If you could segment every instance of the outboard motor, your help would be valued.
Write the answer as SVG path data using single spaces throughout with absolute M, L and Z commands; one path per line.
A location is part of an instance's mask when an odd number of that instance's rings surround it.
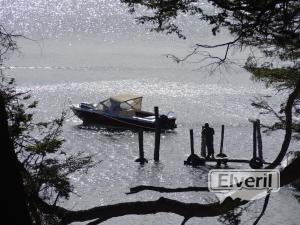
M 170 119 L 176 119 L 176 113 L 172 111 L 169 111 L 167 114 L 167 118 Z
M 176 114 L 173 112 L 168 112 L 168 114 L 166 115 L 161 115 L 159 118 L 160 124 L 163 129 L 173 129 L 177 127 L 175 123 L 176 119 Z

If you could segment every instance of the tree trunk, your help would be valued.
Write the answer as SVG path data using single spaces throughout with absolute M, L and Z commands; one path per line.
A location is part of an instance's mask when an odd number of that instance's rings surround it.
M 8 128 L 7 113 L 5 107 L 5 102 L 3 97 L 0 92 L 0 131 L 1 135 L 2 163 L 1 162 L 2 168 L 1 170 L 4 176 L 2 185 L 4 188 L 3 194 L 6 201 L 4 205 L 5 213 L 3 213 L 4 223 L 3 222 L 3 217 L 1 220 L 2 224 L 9 225 L 30 225 L 32 224 L 28 209 L 26 203 L 26 198 L 24 190 L 22 178 L 18 167 L 18 163 L 11 138 L 10 137 Z
M 295 85 L 295 87 L 293 91 L 289 96 L 286 104 L 285 111 L 286 120 L 285 127 L 285 134 L 284 139 L 282 144 L 281 149 L 274 161 L 268 166 L 265 168 L 274 168 L 280 164 L 287 152 L 291 140 L 292 132 L 292 111 L 295 100 L 299 97 L 300 93 L 300 79 L 298 79 Z

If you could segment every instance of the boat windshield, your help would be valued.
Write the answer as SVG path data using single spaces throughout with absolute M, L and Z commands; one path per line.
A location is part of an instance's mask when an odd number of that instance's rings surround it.
M 141 111 L 142 105 L 142 97 L 133 95 L 118 95 L 105 100 L 101 102 L 97 105 L 97 109 L 102 110 L 106 112 L 114 113 L 118 113 L 124 111 Z
M 107 99 L 107 100 L 100 102 L 97 106 L 97 108 L 101 110 L 106 111 L 110 109 L 112 104 L 111 103 L 110 99 Z

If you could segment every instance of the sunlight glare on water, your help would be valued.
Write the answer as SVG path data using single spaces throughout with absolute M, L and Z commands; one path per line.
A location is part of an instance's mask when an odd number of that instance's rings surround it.
M 207 180 L 206 175 L 211 167 L 196 169 L 184 166 L 183 162 L 189 154 L 189 129 L 193 128 L 195 133 L 195 152 L 200 152 L 200 131 L 203 124 L 208 121 L 215 129 L 215 148 L 217 152 L 219 146 L 221 125 L 225 123 L 225 136 L 224 151 L 233 158 L 250 158 L 252 149 L 252 125 L 247 119 L 259 118 L 268 124 L 272 119 L 261 114 L 251 106 L 251 99 L 257 96 L 273 95 L 274 91 L 251 81 L 249 74 L 240 67 L 236 66 L 230 70 L 211 75 L 205 70 L 198 70 L 198 65 L 194 63 L 177 64 L 164 56 L 169 53 L 181 56 L 187 54 L 195 42 L 208 43 L 212 41 L 218 42 L 231 38 L 226 32 L 215 38 L 211 37 L 209 27 L 188 16 L 181 16 L 179 22 L 186 32 L 188 40 L 178 40 L 176 36 L 150 33 L 147 26 L 136 25 L 134 17 L 127 12 L 127 8 L 118 1 L 112 0 L 69 0 L 65 1 L 53 0 L 19 0 L 11 1 L 5 0 L 0 3 L 0 21 L 9 30 L 39 41 L 19 40 L 20 52 L 13 55 L 5 63 L 5 73 L 16 78 L 19 91 L 31 90 L 33 98 L 40 102 L 35 117 L 36 121 L 54 119 L 64 109 L 68 109 L 70 99 L 72 103 L 89 102 L 97 102 L 113 95 L 126 92 L 132 92 L 143 96 L 143 108 L 152 112 L 154 106 L 159 106 L 161 112 L 176 111 L 178 128 L 173 132 L 163 133 L 161 141 L 161 161 L 158 165 L 153 162 L 153 153 L 154 135 L 146 131 L 144 139 L 145 156 L 150 162 L 143 167 L 134 162 L 138 155 L 137 134 L 130 131 L 125 132 L 79 128 L 81 121 L 70 113 L 64 128 L 63 136 L 66 140 L 64 151 L 72 153 L 81 151 L 94 155 L 95 161 L 102 162 L 86 174 L 79 172 L 70 177 L 75 187 L 75 192 L 68 201 L 61 202 L 62 205 L 71 209 L 82 209 L 94 206 L 136 200 L 146 200 L 157 199 L 161 194 L 150 192 L 144 192 L 134 195 L 124 195 L 132 186 L 144 184 L 171 187 L 204 186 Z M 273 195 L 265 215 L 262 220 L 262 224 L 297 224 L 299 220 L 299 204 L 292 195 L 289 189 L 285 188 L 280 192 Z M 145 216 L 128 216 L 108 221 L 104 224 L 148 224 L 180 224 L 182 218 L 173 215 L 160 214 Z M 265 160 L 271 161 L 275 156 L 281 144 L 282 132 L 276 132 L 270 136 L 263 134 Z M 188 202 L 206 203 L 216 200 L 212 194 L 192 193 L 163 194 L 165 196 Z M 258 216 L 257 208 L 262 208 L 263 202 L 259 200 L 243 218 L 242 222 Z M 188 224 L 220 224 L 216 218 L 191 219 Z M 275 96 L 273 103 L 278 104 L 281 96 Z M 214 10 L 203 1 L 206 10 Z M 290 150 L 297 150 L 296 143 Z M 240 58 L 245 59 L 244 54 L 238 54 Z M 237 164 L 235 168 L 248 166 Z

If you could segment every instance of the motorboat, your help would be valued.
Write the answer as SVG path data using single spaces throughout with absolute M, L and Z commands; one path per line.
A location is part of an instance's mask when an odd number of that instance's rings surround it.
M 97 104 L 83 102 L 78 105 L 73 105 L 70 107 L 76 116 L 82 120 L 84 125 L 101 125 L 106 127 L 115 128 L 133 129 L 144 130 L 155 130 L 156 124 L 155 118 L 155 114 L 152 112 L 142 111 L 142 103 L 143 97 L 138 95 L 130 94 L 120 94 L 101 101 Z M 174 112 L 170 112 L 166 114 L 160 114 L 158 117 L 158 123 L 161 130 L 171 130 L 176 128 L 176 115 Z

